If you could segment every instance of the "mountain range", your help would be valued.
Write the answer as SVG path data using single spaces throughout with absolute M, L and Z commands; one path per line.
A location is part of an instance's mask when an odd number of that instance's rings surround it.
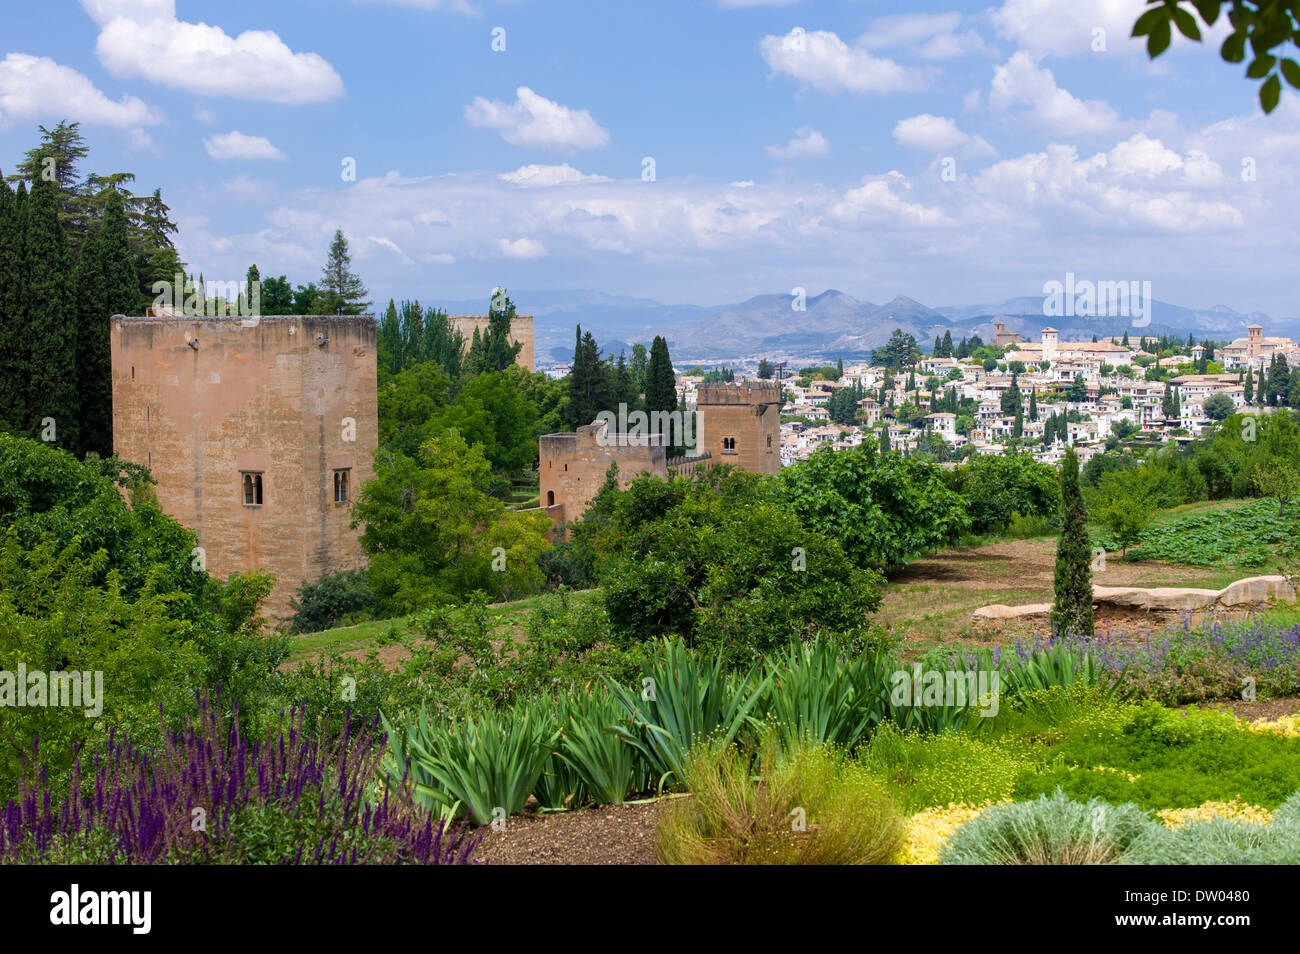
M 666 336 L 675 365 L 759 359 L 806 361 L 865 358 L 897 328 L 913 335 L 925 351 L 947 331 L 956 340 L 977 334 L 991 343 L 995 320 L 1030 340 L 1037 340 L 1043 326 L 1057 327 L 1062 341 L 1128 333 L 1133 338 L 1171 334 L 1223 340 L 1245 336 L 1245 327 L 1254 321 L 1264 326 L 1265 333 L 1300 338 L 1300 318 L 1274 319 L 1260 312 L 1241 313 L 1225 305 L 1191 308 L 1153 300 L 1147 325 L 1136 326 L 1132 317 L 1043 316 L 1043 295 L 1012 298 L 1002 302 L 931 307 L 901 295 L 881 305 L 832 289 L 807 298 L 803 310 L 794 310 L 790 294 L 757 295 L 745 301 L 726 305 L 668 305 L 649 299 L 610 295 L 590 290 L 510 292 L 519 313 L 534 315 L 535 352 L 539 364 L 567 363 L 573 355 L 575 324 L 592 333 L 607 355 L 630 349 L 630 342 L 649 343 L 656 334 Z M 485 301 L 430 301 L 452 314 L 483 313 Z

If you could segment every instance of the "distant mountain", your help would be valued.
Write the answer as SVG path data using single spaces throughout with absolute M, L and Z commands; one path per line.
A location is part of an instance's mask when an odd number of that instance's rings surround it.
M 657 333 L 666 336 L 676 365 L 759 359 L 803 361 L 865 358 L 897 328 L 914 336 L 925 351 L 947 331 L 956 339 L 976 334 L 991 342 L 995 320 L 1029 340 L 1038 340 L 1041 329 L 1049 324 L 1060 331 L 1062 340 L 1082 340 L 1129 331 L 1130 336 L 1173 334 L 1228 339 L 1244 336 L 1246 325 L 1258 321 L 1268 333 L 1300 338 L 1300 318 L 1274 319 L 1260 312 L 1242 313 L 1221 304 L 1198 310 L 1154 300 L 1148 325 L 1136 327 L 1132 318 L 1044 317 L 1042 295 L 1019 297 L 995 303 L 930 307 L 901 295 L 882 305 L 860 300 L 831 288 L 806 300 L 804 310 L 794 310 L 790 294 L 758 295 L 730 306 L 666 305 L 656 301 L 589 291 L 511 291 L 519 312 L 535 315 L 535 353 L 541 363 L 566 363 L 572 359 L 575 324 L 591 331 L 608 355 L 631 349 L 631 342 L 649 343 Z M 487 300 L 457 301 L 429 301 L 454 313 L 484 313 Z

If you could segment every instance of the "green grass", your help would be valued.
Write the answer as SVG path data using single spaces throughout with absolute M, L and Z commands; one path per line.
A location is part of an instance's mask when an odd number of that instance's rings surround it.
M 418 614 L 412 614 L 387 619 L 366 621 L 362 623 L 311 633 L 290 636 L 291 653 L 285 663 L 291 666 L 315 658 L 321 653 L 336 651 L 347 652 L 362 651 L 372 648 L 378 639 L 394 627 L 400 632 L 405 630 Z M 488 607 L 489 614 L 497 619 L 501 630 L 517 628 L 523 619 L 547 594 L 538 594 L 520 600 L 494 604 Z M 573 592 L 572 599 L 579 601 L 590 599 L 597 590 Z
M 1247 502 L 1228 508 L 1180 508 L 1160 514 L 1129 552 L 1134 560 L 1156 560 L 1198 566 L 1248 569 L 1261 572 L 1276 565 L 1278 548 L 1300 538 L 1300 509 L 1293 507 L 1291 513 L 1279 517 L 1277 501 L 1266 498 Z M 1105 540 L 1104 534 L 1098 534 L 1098 543 Z

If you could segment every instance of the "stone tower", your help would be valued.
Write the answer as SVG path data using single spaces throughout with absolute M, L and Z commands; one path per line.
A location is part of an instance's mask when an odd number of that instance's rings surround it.
M 746 382 L 737 384 L 731 383 L 701 384 L 697 390 L 697 412 L 698 422 L 697 453 L 710 453 L 713 464 L 728 464 L 753 473 L 776 474 L 780 471 L 780 423 L 781 389 L 779 383 Z
M 351 529 L 352 506 L 363 483 L 372 477 L 372 454 L 377 445 L 376 327 L 372 316 L 177 317 L 114 317 L 111 328 L 114 451 L 121 457 L 148 467 L 157 481 L 156 493 L 162 509 L 197 533 L 207 570 L 220 578 L 237 571 L 261 570 L 276 573 L 277 585 L 265 609 L 271 616 L 283 616 L 300 582 L 364 564 L 356 530 Z

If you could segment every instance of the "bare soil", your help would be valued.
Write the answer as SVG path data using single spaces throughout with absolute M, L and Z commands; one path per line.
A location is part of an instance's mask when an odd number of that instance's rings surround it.
M 489 832 L 473 857 L 494 864 L 556 865 L 657 865 L 654 849 L 654 830 L 660 812 L 670 799 L 657 799 L 653 801 L 585 809 L 571 812 L 544 815 L 526 814 L 511 816 L 504 831 Z

